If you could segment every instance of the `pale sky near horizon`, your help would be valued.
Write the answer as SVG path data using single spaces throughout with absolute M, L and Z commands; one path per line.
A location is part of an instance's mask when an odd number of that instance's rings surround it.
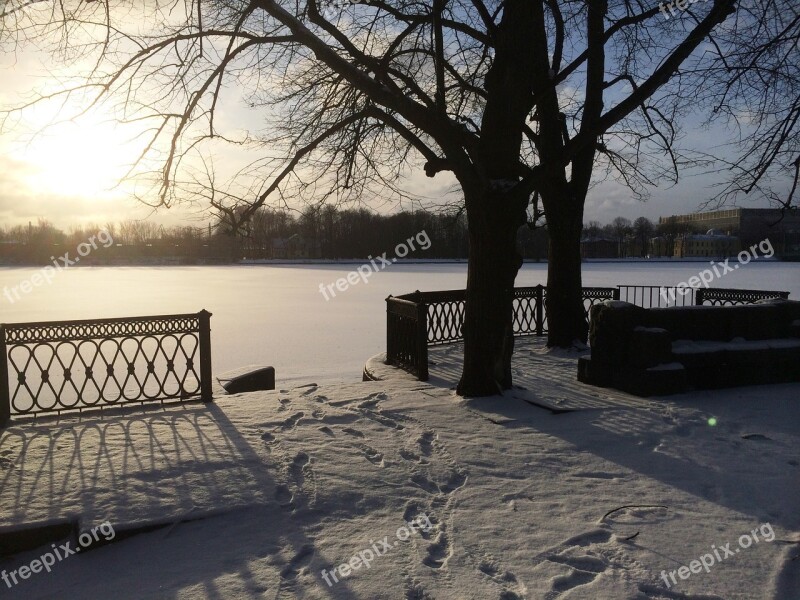
M 181 206 L 155 211 L 132 198 L 132 185 L 124 184 L 118 188 L 114 187 L 142 146 L 141 140 L 134 139 L 139 130 L 115 124 L 107 112 L 92 113 L 76 124 L 70 122 L 41 133 L 41 125 L 47 121 L 47 110 L 26 113 L 22 120 L 7 121 L 5 129 L 0 133 L 0 208 L 0 225 L 26 224 L 43 218 L 64 229 L 72 225 L 147 218 L 166 225 L 182 224 L 201 225 L 209 220 L 205 205 L 190 207 Z M 642 215 L 656 221 L 661 216 L 693 212 L 712 194 L 710 186 L 720 176 L 703 175 L 684 178 L 673 188 L 665 184 L 651 190 L 652 198 L 646 203 L 636 200 L 630 191 L 613 181 L 600 184 L 590 191 L 585 210 L 584 223 L 594 219 L 606 224 L 619 215 L 633 220 Z M 52 78 L 38 53 L 21 51 L 14 57 L 0 56 L 0 107 L 16 104 L 25 99 L 38 85 L 52 86 Z M 454 180 L 449 174 L 441 174 L 431 180 L 419 172 L 415 172 L 408 178 L 407 187 L 414 192 L 436 198 L 443 196 Z M 720 129 L 706 131 L 687 125 L 683 147 L 706 151 L 724 140 L 724 131 Z M 241 129 L 247 129 L 255 115 L 234 98 L 220 109 L 222 116 Z M 741 206 L 767 206 L 744 199 Z M 400 208 L 380 205 L 381 212 L 392 212 Z M 30 132 L 40 132 L 34 137 L 30 138 Z

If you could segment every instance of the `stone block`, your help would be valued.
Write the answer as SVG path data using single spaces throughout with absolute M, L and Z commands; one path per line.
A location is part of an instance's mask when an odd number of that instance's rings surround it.
M 631 364 L 638 368 L 647 368 L 671 361 L 671 339 L 668 331 L 661 328 L 648 328 L 639 326 L 634 328 L 631 336 L 630 347 L 630 354 Z
M 275 369 L 271 366 L 266 367 L 248 367 L 231 372 L 218 376 L 218 380 L 228 394 L 233 394 L 256 391 L 275 390 Z

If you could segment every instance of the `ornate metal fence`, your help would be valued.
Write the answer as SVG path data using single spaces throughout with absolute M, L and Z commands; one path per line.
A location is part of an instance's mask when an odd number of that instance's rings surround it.
M 618 285 L 620 292 L 620 300 L 625 301 L 646 308 L 677 306 L 686 306 L 695 304 L 695 289 L 690 287 L 680 289 L 675 286 L 651 286 L 629 285 Z
M 733 305 L 750 304 L 760 300 L 776 298 L 788 299 L 790 292 L 780 291 L 767 291 L 715 288 L 697 289 L 695 299 L 697 305 Z
M 387 363 L 396 365 L 410 372 L 423 381 L 428 380 L 428 345 L 446 344 L 463 339 L 462 331 L 464 320 L 466 297 L 466 290 L 450 290 L 433 292 L 416 292 L 400 296 L 387 298 Z M 515 336 L 541 336 L 547 333 L 547 318 L 545 305 L 547 289 L 539 285 L 534 287 L 515 288 L 513 304 L 513 324 Z M 585 311 L 588 319 L 589 310 L 594 303 L 610 299 L 618 299 L 618 288 L 583 288 L 583 294 Z
M 204 310 L 195 314 L 71 321 L 6 324 L 0 325 L 0 427 L 15 415 L 36 415 L 140 402 L 161 401 L 212 400 L 212 386 L 210 340 L 210 313 Z
M 698 305 L 725 305 L 748 304 L 760 300 L 774 298 L 788 298 L 790 292 L 715 288 L 700 288 L 668 286 L 619 285 L 620 294 L 619 299 L 645 308 Z
M 387 298 L 387 347 L 386 362 L 401 367 L 424 381 L 428 379 L 428 345 L 438 345 L 462 340 L 466 298 L 466 289 L 432 292 L 416 292 L 400 296 Z M 685 295 L 677 291 L 671 302 L 673 288 L 657 286 L 633 286 L 626 285 L 613 288 L 582 288 L 587 321 L 591 305 L 610 299 L 623 300 L 646 308 L 675 305 L 706 304 L 743 304 L 771 298 L 788 298 L 789 292 L 724 289 L 689 289 Z M 514 288 L 513 323 L 515 336 L 544 336 L 547 332 L 546 287 L 540 285 L 533 287 Z
M 427 346 L 428 342 L 427 307 L 422 301 L 408 299 L 411 294 L 403 297 L 388 297 L 387 302 L 387 363 L 391 359 L 391 364 L 395 364 L 417 376 L 421 380 L 425 382 L 428 378 L 428 357 Z

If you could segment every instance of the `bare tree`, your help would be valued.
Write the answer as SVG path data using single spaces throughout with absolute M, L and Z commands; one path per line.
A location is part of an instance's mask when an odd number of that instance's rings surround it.
M 89 3 L 35 3 L 6 17 L 5 33 L 19 40 L 49 41 L 69 59 L 93 59 L 81 84 L 60 91 L 61 96 L 86 95 L 89 106 L 117 98 L 122 120 L 151 122 L 152 139 L 142 156 L 142 164 L 158 164 L 156 196 L 142 199 L 159 206 L 198 197 L 240 225 L 267 202 L 341 203 L 375 193 L 403 198 L 402 180 L 409 169 L 422 169 L 430 178 L 447 170 L 455 177 L 467 212 L 470 249 L 466 304 L 464 370 L 457 391 L 467 395 L 493 394 L 511 386 L 513 285 L 521 260 L 515 248 L 516 232 L 527 221 L 531 199 L 543 207 L 549 230 L 548 296 L 549 345 L 565 345 L 587 336 L 581 293 L 580 240 L 585 199 L 593 180 L 613 175 L 638 194 L 665 177 L 674 180 L 686 159 L 677 149 L 678 119 L 688 108 L 687 82 L 713 60 L 706 46 L 737 6 L 737 0 L 719 0 L 693 5 L 665 20 L 663 11 L 635 0 L 369 0 L 344 8 L 323 7 L 315 0 L 152 0 L 147 28 L 123 9 L 128 2 L 107 0 Z M 229 186 L 218 185 L 213 167 L 190 160 L 204 144 L 226 140 L 251 150 L 255 158 Z M 268 129 L 235 139 L 219 129 L 218 108 L 229 88 L 271 120 Z
M 745 196 L 763 198 L 784 209 L 797 209 L 800 183 L 800 7 L 795 0 L 763 0 L 756 3 L 742 3 L 734 18 L 711 36 L 714 50 L 712 63 L 697 71 L 695 85 L 687 92 L 710 111 L 710 121 L 722 121 L 736 128 L 739 136 L 733 141 L 736 157 L 722 161 L 722 168 L 728 177 L 720 184 L 717 193 L 706 205 L 715 206 L 732 203 Z
M 617 217 L 607 226 L 608 230 L 617 242 L 618 248 L 618 256 L 623 258 L 626 254 L 625 249 L 625 239 L 633 232 L 631 220 L 623 217 Z
M 655 231 L 655 226 L 650 220 L 645 217 L 639 217 L 633 222 L 632 231 L 636 239 L 637 244 L 640 251 L 640 256 L 644 258 L 649 254 L 649 249 L 650 241 Z
M 596 238 L 600 235 L 602 230 L 602 226 L 600 222 L 593 220 L 584 225 L 583 232 L 585 237 L 592 239 Z
M 158 239 L 159 235 L 159 230 L 158 226 L 151 222 L 140 220 L 126 220 L 120 224 L 118 242 L 128 245 L 143 245 L 150 244 Z

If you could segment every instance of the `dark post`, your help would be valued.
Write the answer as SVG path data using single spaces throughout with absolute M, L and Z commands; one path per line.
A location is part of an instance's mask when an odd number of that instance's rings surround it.
M 428 368 L 427 323 L 427 304 L 418 297 L 417 310 L 417 327 L 416 334 L 417 346 L 416 351 L 418 363 L 417 368 L 417 374 L 420 381 L 427 381 L 429 377 Z
M 395 350 L 393 344 L 395 333 L 393 328 L 394 322 L 390 306 L 390 302 L 393 296 L 389 295 L 386 299 L 386 314 L 387 318 L 386 327 L 386 357 L 385 362 L 390 365 L 394 363 Z
M 695 292 L 695 305 L 702 305 L 703 303 L 704 298 L 703 289 L 697 289 Z
M 621 294 L 620 290 L 620 286 L 617 286 L 617 288 L 613 289 L 612 294 L 612 299 L 615 300 L 620 300 Z
M 536 336 L 543 336 L 544 307 L 543 294 L 543 286 L 540 284 L 535 287 L 535 320 Z
M 211 350 L 210 333 L 210 321 L 211 313 L 204 309 L 198 313 L 199 325 L 200 376 L 201 382 L 201 400 L 205 402 L 213 402 L 212 381 Z
M 6 343 L 6 336 L 5 325 L 0 325 L 0 428 L 4 427 L 10 420 L 10 397 L 8 375 L 8 371 Z

